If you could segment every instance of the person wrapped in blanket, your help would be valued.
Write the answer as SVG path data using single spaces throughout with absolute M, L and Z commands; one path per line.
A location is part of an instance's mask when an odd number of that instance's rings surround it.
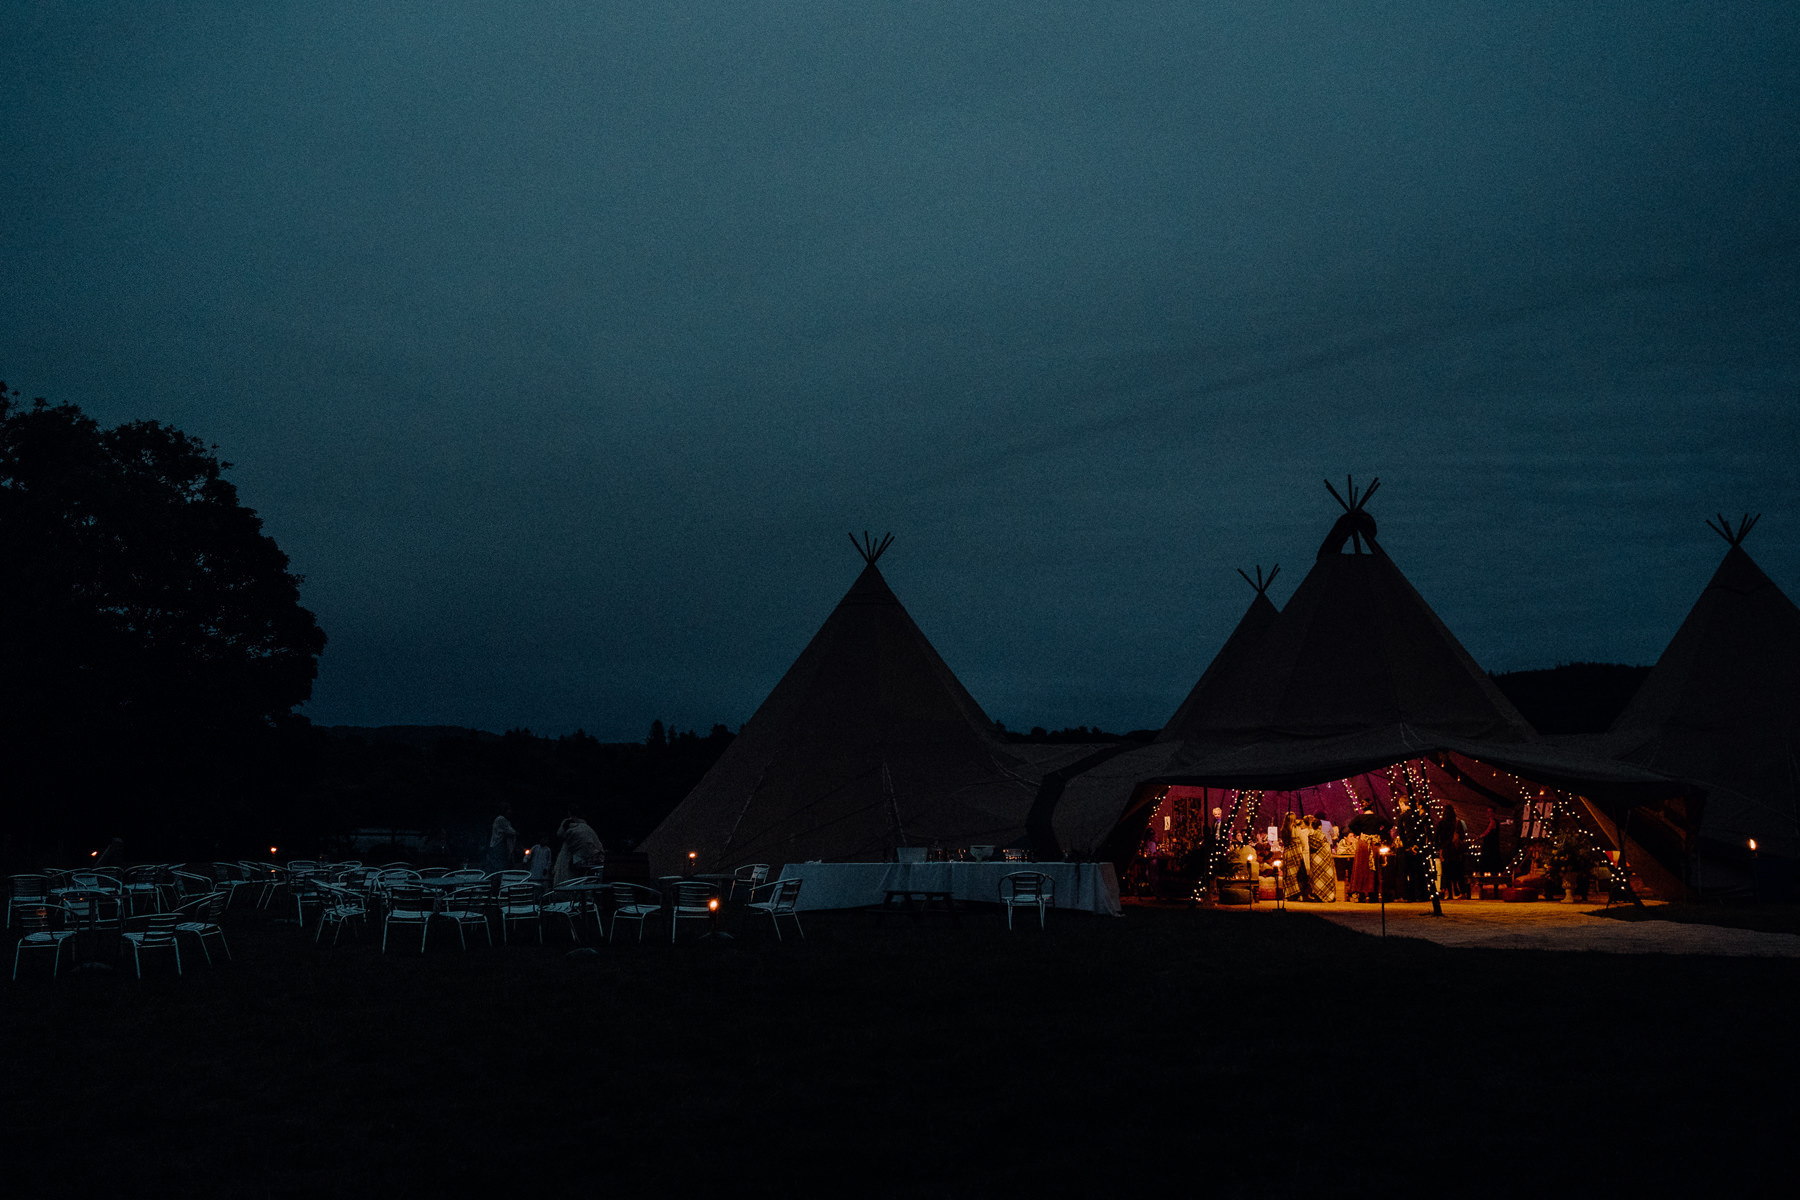
M 1307 846 L 1312 898 L 1320 902 L 1335 902 L 1337 898 L 1337 886 L 1336 869 L 1331 849 L 1330 839 L 1318 814 L 1309 814 L 1305 819 L 1304 835 Z
M 1350 821 L 1348 829 L 1354 839 L 1352 867 L 1348 888 L 1349 898 L 1353 901 L 1372 901 L 1377 898 L 1379 865 L 1377 850 L 1388 833 L 1388 823 L 1376 811 L 1373 801 L 1364 801 L 1360 813 Z
M 1280 828 L 1281 872 L 1280 885 L 1283 899 L 1291 901 L 1310 897 L 1309 847 L 1303 820 L 1292 811 L 1283 815 Z

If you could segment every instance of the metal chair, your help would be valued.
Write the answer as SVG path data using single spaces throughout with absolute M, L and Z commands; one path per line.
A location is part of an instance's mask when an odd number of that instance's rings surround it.
M 268 907 L 285 877 L 281 869 L 273 864 L 240 860 L 238 865 L 245 874 L 245 887 L 255 889 L 256 897 L 254 906 L 259 909 Z
M 1042 872 L 1025 871 L 1009 873 L 999 881 L 1000 901 L 1006 909 L 1009 932 L 1013 926 L 1013 910 L 1018 907 L 1036 907 L 1040 918 L 1040 928 L 1045 928 L 1046 912 L 1053 902 L 1054 880 Z
M 229 900 L 229 892 L 215 891 L 191 900 L 176 910 L 174 916 L 187 918 L 177 922 L 174 928 L 177 934 L 187 933 L 196 937 L 208 965 L 212 964 L 207 939 L 215 936 L 219 941 L 229 961 L 232 957 L 219 922 Z
M 463 949 L 467 950 L 466 928 L 478 925 L 486 934 L 491 947 L 492 943 L 491 925 L 484 909 L 493 896 L 484 884 L 454 889 L 446 898 L 444 904 L 437 915 L 452 922 L 456 926 Z
M 608 893 L 614 905 L 608 924 L 607 940 L 612 942 L 617 923 L 621 918 L 639 922 L 639 942 L 642 942 L 644 923 L 652 916 L 661 916 L 663 912 L 663 896 L 657 890 L 643 885 L 621 882 L 615 882 L 608 887 Z
M 70 942 L 77 931 L 69 922 L 62 928 L 53 928 L 53 919 L 57 914 L 67 915 L 61 905 L 53 904 L 46 900 L 33 907 L 19 907 L 19 916 L 22 935 L 16 946 L 12 977 L 16 982 L 21 954 L 27 949 L 40 950 L 49 949 L 53 954 L 53 979 L 59 974 L 61 952 L 64 942 Z M 75 960 L 75 946 L 70 944 L 71 960 Z
M 50 878 L 45 874 L 17 874 L 9 877 L 6 927 L 11 929 L 14 912 L 40 909 L 50 903 Z
M 669 926 L 672 945 L 676 940 L 681 920 L 701 920 L 710 923 L 715 920 L 721 902 L 718 888 L 710 883 L 695 881 L 684 881 L 674 884 L 669 914 Z
M 543 941 L 543 908 L 536 885 L 520 881 L 501 885 L 498 897 L 497 909 L 502 931 L 502 945 L 508 944 L 510 927 L 515 923 L 531 922 L 536 923 L 539 943 Z
M 765 913 L 769 916 L 777 936 L 778 942 L 782 940 L 780 918 L 785 917 L 792 919 L 797 931 L 804 941 L 805 934 L 797 913 L 797 902 L 803 880 L 799 878 L 790 878 L 772 882 L 751 890 L 751 901 L 741 906 L 747 910 Z M 758 890 L 768 893 L 766 899 L 758 902 L 755 897 Z
M 767 881 L 770 868 L 769 864 L 745 864 L 734 869 L 731 885 L 731 895 L 735 897 L 738 888 L 743 887 L 748 889 L 752 894 Z
M 353 889 L 343 885 L 319 884 L 320 911 L 317 928 L 315 932 L 315 945 L 321 941 L 324 928 L 329 925 L 334 928 L 333 947 L 337 944 L 344 927 L 354 921 L 361 922 L 366 920 L 369 915 L 368 903 L 364 897 Z
M 179 920 L 179 913 L 157 913 L 149 917 L 145 928 L 138 931 L 127 931 L 121 934 L 121 951 L 126 947 L 131 948 L 137 975 L 141 980 L 141 956 L 144 951 L 166 949 L 172 951 L 178 975 L 183 973 L 175 928 Z
M 388 909 L 383 925 L 382 953 L 385 954 L 389 933 L 395 925 L 417 925 L 421 930 L 420 952 L 424 952 L 431 920 L 436 912 L 435 898 L 418 885 L 398 884 L 388 891 Z
M 210 877 L 193 872 L 174 868 L 171 872 L 177 907 L 183 907 L 198 897 L 204 896 L 216 891 L 223 891 L 229 894 L 230 889 L 218 887 Z
M 127 911 L 127 900 L 118 879 L 92 872 L 78 871 L 66 875 L 61 884 L 52 889 L 52 894 L 60 899 L 65 913 L 71 923 L 93 929 L 106 925 L 122 925 Z
M 122 882 L 122 889 L 133 916 L 139 912 L 140 902 L 146 902 L 153 913 L 164 911 L 163 894 L 163 868 L 155 865 L 140 865 L 126 869 Z
M 307 907 L 322 908 L 324 902 L 322 892 L 331 883 L 321 872 L 290 874 L 288 885 L 296 907 L 295 923 L 303 929 L 308 922 Z

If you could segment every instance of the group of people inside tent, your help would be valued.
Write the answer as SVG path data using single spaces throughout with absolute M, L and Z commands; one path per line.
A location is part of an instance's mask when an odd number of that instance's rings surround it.
M 1285 900 L 1328 903 L 1343 899 L 1353 902 L 1414 901 L 1471 897 L 1471 862 L 1483 851 L 1462 815 L 1448 802 L 1436 802 L 1437 815 L 1403 794 L 1391 797 L 1391 817 L 1372 799 L 1364 799 L 1344 826 L 1335 825 L 1324 812 L 1286 811 L 1257 838 L 1230 838 L 1235 847 L 1219 849 L 1236 868 L 1216 867 L 1217 874 L 1259 875 L 1266 866 L 1277 878 L 1271 881 Z M 1152 855 L 1162 852 L 1152 837 L 1144 849 Z
M 1334 902 L 1339 898 L 1339 861 L 1348 858 L 1344 895 L 1350 902 L 1427 901 L 1435 888 L 1444 898 L 1467 894 L 1467 873 L 1463 850 L 1468 830 L 1447 803 L 1437 824 L 1403 797 L 1399 799 L 1393 821 L 1380 814 L 1373 803 L 1368 801 L 1342 830 L 1318 814 L 1284 813 L 1266 841 L 1266 851 L 1280 871 L 1276 886 L 1288 901 Z

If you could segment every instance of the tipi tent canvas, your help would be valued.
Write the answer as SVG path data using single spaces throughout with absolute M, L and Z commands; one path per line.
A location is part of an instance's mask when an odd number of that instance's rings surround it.
M 1636 695 L 1614 723 L 1606 740 L 1620 760 L 1704 784 L 1709 792 L 1701 834 L 1700 885 L 1704 891 L 1751 888 L 1749 840 L 1756 838 L 1765 874 L 1788 876 L 1800 865 L 1800 610 L 1750 557 L 1741 544 L 1757 520 L 1747 516 L 1734 528 L 1721 515 L 1715 529 L 1729 544 L 1722 561 Z
M 1238 683 L 1239 672 L 1254 669 L 1256 653 L 1269 629 L 1277 622 L 1278 610 L 1265 594 L 1279 575 L 1280 568 L 1277 563 L 1265 578 L 1259 565 L 1254 580 L 1240 568 L 1237 572 L 1254 588 L 1255 596 L 1241 618 L 1188 695 L 1158 734 L 1158 742 L 1179 741 L 1192 735 L 1202 714 L 1207 713 L 1214 695 L 1231 692 Z
M 643 844 L 655 871 L 685 869 L 691 852 L 701 870 L 723 870 L 750 862 L 887 861 L 898 846 L 1009 844 L 1022 840 L 1037 776 L 1007 749 L 996 729 L 910 617 L 875 565 L 889 541 L 864 540 L 864 569 L 823 625 L 708 774 Z

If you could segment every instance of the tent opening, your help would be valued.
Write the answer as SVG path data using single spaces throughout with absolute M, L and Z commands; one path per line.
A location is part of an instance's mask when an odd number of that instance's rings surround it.
M 1617 825 L 1603 806 L 1576 792 L 1529 780 L 1477 760 L 1446 751 L 1327 781 L 1274 788 L 1222 787 L 1187 781 L 1153 781 L 1140 785 L 1119 837 L 1125 895 L 1174 901 L 1276 899 L 1333 903 L 1359 898 L 1395 902 L 1477 898 L 1509 899 L 1597 898 L 1623 889 L 1627 873 L 1638 894 L 1655 894 L 1655 880 L 1640 875 L 1634 831 L 1626 826 L 1627 853 L 1621 869 Z

